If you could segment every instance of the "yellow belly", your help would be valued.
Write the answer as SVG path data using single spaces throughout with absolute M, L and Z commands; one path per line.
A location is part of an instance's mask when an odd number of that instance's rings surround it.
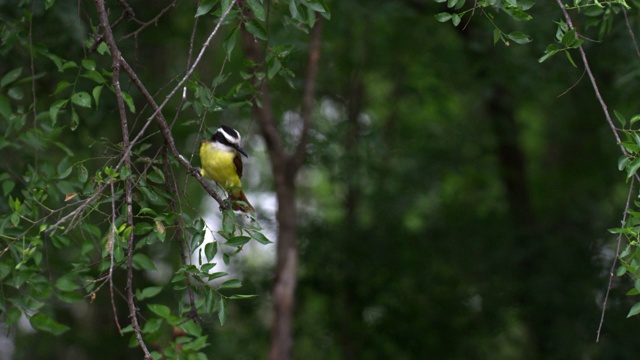
M 237 171 L 233 159 L 237 155 L 233 152 L 222 151 L 213 146 L 211 142 L 203 141 L 200 147 L 200 155 L 202 168 L 201 173 L 204 177 L 215 181 L 228 191 L 233 187 L 241 188 L 241 181 L 237 174 Z

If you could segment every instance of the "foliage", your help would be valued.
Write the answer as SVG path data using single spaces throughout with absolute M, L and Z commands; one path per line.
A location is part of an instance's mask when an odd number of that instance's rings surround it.
M 204 0 L 192 8 L 171 2 L 161 9 L 141 7 L 141 3 L 114 2 L 106 9 L 103 1 L 97 1 L 95 9 L 74 11 L 80 16 L 68 18 L 75 1 L 22 2 L 3 15 L 0 99 L 2 165 L 1 188 L 0 310 L 7 326 L 15 326 L 24 315 L 34 329 L 56 335 L 66 334 L 72 327 L 61 313 L 77 311 L 79 303 L 110 303 L 112 331 L 130 335 L 129 346 L 141 347 L 146 357 L 204 359 L 211 340 L 202 328 L 202 321 L 216 316 L 221 326 L 228 322 L 227 311 L 229 301 L 255 297 L 239 293 L 243 283 L 213 261 L 218 254 L 227 266 L 248 242 L 270 243 L 255 217 L 235 214 L 177 149 L 175 140 L 192 133 L 205 138 L 215 127 L 204 126 L 206 114 L 248 107 L 256 93 L 251 80 L 256 77 L 282 78 L 291 83 L 295 73 L 287 67 L 288 55 L 296 46 L 283 43 L 268 49 L 266 73 L 255 72 L 255 64 L 236 65 L 240 28 L 244 28 L 258 42 L 269 40 L 269 16 L 291 28 L 307 31 L 320 15 L 328 17 L 328 7 L 321 1 L 291 0 L 276 8 L 261 0 L 235 1 Z M 184 52 L 183 69 L 164 76 L 148 75 L 165 71 L 153 57 L 139 57 L 138 46 L 146 47 L 145 29 L 151 24 L 188 19 L 193 34 L 190 41 L 186 30 L 177 36 Z M 220 230 L 209 229 L 182 184 L 187 172 L 202 184 L 197 199 L 205 189 L 219 204 L 223 215 Z M 66 53 L 48 27 L 59 27 L 64 23 L 83 30 L 77 32 L 87 37 L 63 45 L 72 49 Z M 223 56 L 216 75 L 211 75 L 201 66 L 196 70 L 212 38 Z M 212 29 L 201 48 L 197 48 L 195 35 L 204 24 Z M 178 102 L 173 95 L 184 86 L 183 97 Z M 213 241 L 205 243 L 205 233 L 213 232 Z M 177 40 L 166 36 L 167 46 Z M 173 123 L 163 116 L 172 112 Z

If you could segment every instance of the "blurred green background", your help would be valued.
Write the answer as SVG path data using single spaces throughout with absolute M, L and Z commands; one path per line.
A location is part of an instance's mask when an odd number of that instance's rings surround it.
M 625 319 L 634 299 L 624 295 L 633 285 L 626 278 L 615 278 L 600 343 L 595 340 L 616 240 L 606 230 L 619 225 L 627 193 L 625 177 L 615 166 L 621 154 L 576 53 L 577 69 L 561 54 L 538 64 L 548 43 L 552 43 L 561 13 L 555 2 L 538 3 L 531 9 L 532 21 L 519 23 L 497 15 L 498 26 L 531 34 L 532 44 L 493 45 L 492 25 L 478 13 L 464 29 L 435 21 L 434 14 L 447 10 L 444 4 L 418 0 L 328 1 L 332 16 L 324 25 L 314 121 L 308 159 L 299 177 L 300 221 L 300 259 L 294 332 L 294 359 L 633 359 L 639 354 L 638 318 Z M 57 319 L 73 329 L 60 337 L 30 331 L 24 326 L 3 329 L 0 359 L 140 359 L 140 350 L 128 348 L 129 338 L 117 335 L 107 294 L 92 303 L 58 304 Z M 247 252 L 230 265 L 243 277 L 243 291 L 260 295 L 254 299 L 230 302 L 225 326 L 212 319 L 204 319 L 211 346 L 206 350 L 212 359 L 265 359 L 269 347 L 270 289 L 273 260 L 256 261 L 271 253 L 271 245 Z M 125 45 L 137 58 L 130 60 L 152 93 L 159 91 L 185 67 L 195 5 L 179 1 L 174 9 Z M 638 110 L 638 59 L 623 16 L 617 15 L 601 41 L 586 41 L 585 47 L 601 91 L 610 108 L 629 116 Z M 66 58 L 83 57 L 83 42 L 89 33 L 93 3 L 58 0 L 48 12 L 39 1 L 34 5 L 33 41 Z M 273 184 L 259 131 L 248 106 L 208 114 L 207 127 L 230 124 L 242 132 L 248 159 L 245 185 L 267 228 L 273 231 L 269 195 Z M 119 141 L 113 96 L 102 98 L 99 111 L 82 113 L 78 130 L 63 129 L 59 139 L 80 158 L 103 157 L 107 142 Z M 290 113 L 299 106 L 302 76 L 306 60 L 306 34 L 273 25 L 269 38 L 275 43 L 295 44 L 288 65 L 297 74 L 290 86 L 285 80 L 271 81 L 274 102 L 284 136 L 295 137 Z M 179 149 L 187 156 L 196 148 L 197 116 L 186 110 L 173 128 Z M 24 2 L 0 1 L 1 33 L 20 28 L 25 37 Z M 222 35 L 213 42 L 197 72 L 207 83 L 219 73 L 223 59 Z M 183 181 L 185 201 L 196 213 L 218 208 L 200 200 L 205 194 L 195 181 Z M 38 94 L 46 103 L 57 82 L 55 65 L 39 58 L 35 68 L 53 75 L 38 79 Z M 15 49 L 3 51 L 0 74 L 19 66 L 29 68 L 29 53 Z M 171 2 L 165 1 L 130 2 L 139 19 L 150 19 Z M 25 160 L 11 148 L 2 148 L 2 171 L 23 172 Z M 244 59 L 239 45 L 224 70 L 239 80 Z M 178 261 L 176 243 L 152 256 L 157 263 Z M 217 19 L 203 17 L 195 44 L 201 43 Z M 640 24 L 637 9 L 629 10 L 630 29 L 637 33 Z M 138 27 L 125 21 L 115 30 L 120 37 Z M 57 154 L 40 154 L 40 162 L 55 162 Z M 231 80 L 218 88 L 223 95 L 232 93 Z M 584 28 L 587 35 L 598 39 L 598 27 Z M 274 15 L 287 4 L 276 2 L 271 4 Z M 52 255 L 48 260 L 53 273 L 59 260 Z M 149 141 L 161 146 L 162 138 L 156 133 Z M 164 116 L 171 120 L 173 110 L 168 106 Z

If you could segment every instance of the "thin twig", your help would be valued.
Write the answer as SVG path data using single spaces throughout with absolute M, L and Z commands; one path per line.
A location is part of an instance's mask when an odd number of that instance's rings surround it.
M 157 24 L 157 21 L 169 10 L 173 7 L 174 7 L 177 1 L 178 0 L 174 0 L 173 2 L 159 12 L 159 14 L 149 21 L 144 23 L 140 22 L 142 25 L 136 30 L 131 33 L 128 34 L 123 36 L 118 40 L 122 41 L 132 36 L 138 37 L 136 36 L 142 31 L 149 26 L 153 24 Z M 134 20 L 135 18 L 135 13 L 133 16 Z
M 640 48 L 639 48 L 636 40 L 635 35 L 631 27 L 627 14 L 627 10 L 623 7 L 622 6 L 622 11 L 624 16 L 627 28 L 631 38 L 638 57 L 640 58 Z
M 99 14 L 101 24 L 104 30 L 104 37 L 108 47 L 112 56 L 112 83 L 117 101 L 123 139 L 123 146 L 125 149 L 130 148 L 130 142 L 126 111 L 119 78 L 122 58 L 112 33 L 104 3 L 104 0 L 95 0 L 97 10 Z M 130 231 L 127 241 L 128 245 L 127 254 L 127 282 L 126 289 L 130 320 L 138 343 L 144 353 L 145 359 L 153 359 L 144 341 L 138 321 L 137 316 L 138 309 L 135 303 L 135 296 L 133 290 L 133 264 L 134 240 L 134 232 Z M 133 193 L 131 177 L 129 175 L 125 180 L 126 222 L 127 227 L 133 228 Z M 128 151 L 123 154 L 126 169 L 131 169 L 131 155 Z
M 607 288 L 603 302 L 602 308 L 601 317 L 597 331 L 596 342 L 599 342 L 601 333 L 602 326 L 603 326 L 606 309 L 608 299 L 612 286 L 612 282 L 615 275 L 614 271 L 617 264 L 617 261 L 620 251 L 622 239 L 622 233 L 619 233 L 617 241 L 617 245 L 615 254 L 613 262 L 610 271 L 608 284 Z M 625 225 L 627 216 L 630 202 L 631 195 L 633 191 L 634 182 L 635 178 L 631 178 L 630 186 L 623 215 L 622 224 L 623 228 Z
M 113 276 L 114 262 L 114 248 L 116 245 L 116 216 L 115 197 L 115 193 L 113 183 L 111 183 L 111 189 L 112 197 L 111 201 L 112 211 L 112 218 L 110 232 L 110 237 L 108 240 L 106 245 L 110 255 L 110 265 L 108 275 L 109 280 L 110 296 L 111 303 L 114 316 L 114 320 L 117 328 L 121 336 L 123 335 L 121 327 L 119 323 L 115 301 L 114 296 Z
M 206 40 L 203 44 L 200 51 L 193 64 L 187 72 L 170 93 L 166 96 L 164 100 L 157 108 L 151 116 L 148 118 L 151 119 L 157 116 L 168 102 L 173 96 L 177 90 L 181 88 L 184 83 L 188 80 L 201 60 L 206 49 L 215 35 L 218 31 L 224 20 L 231 10 L 236 3 L 237 0 L 232 0 L 227 9 L 226 8 L 220 19 Z
M 580 83 L 586 72 L 587 71 L 583 71 L 583 72 L 580 77 L 575 83 L 560 94 L 556 97 L 561 97 L 568 93 L 570 91 L 576 86 Z
M 36 137 L 35 145 L 34 158 L 34 177 L 38 172 L 38 155 L 39 134 L 37 130 L 37 100 L 35 86 L 35 71 L 33 51 L 33 37 L 32 30 L 33 20 L 33 16 L 29 16 L 29 28 L 28 35 L 31 78 L 32 104 L 33 124 L 35 137 Z M 34 12 L 34 2 L 31 3 L 31 14 L 35 13 Z
M 175 176 L 171 170 L 170 163 L 166 153 L 166 147 L 164 147 L 163 155 L 163 171 L 165 175 L 165 184 L 173 196 L 169 202 L 169 207 L 172 213 L 179 214 L 181 213 L 177 209 L 181 209 L 181 205 L 179 202 L 180 197 L 177 188 Z M 185 242 L 184 221 L 183 216 L 177 216 L 177 217 L 173 224 L 176 226 L 176 237 L 177 237 L 181 260 L 184 265 L 188 265 L 189 261 L 188 257 L 185 253 Z M 189 299 L 190 311 L 188 317 L 192 319 L 197 323 L 200 323 L 201 319 L 197 312 L 197 308 L 195 304 L 195 298 L 189 273 L 185 271 L 185 283 Z M 178 203 L 177 205 L 174 199 L 177 199 Z
M 608 108 L 601 95 L 598 87 L 596 81 L 595 77 L 592 72 L 587 59 L 586 54 L 582 46 L 578 46 L 578 50 L 580 54 L 587 73 L 591 82 L 594 91 L 604 113 L 606 120 L 610 127 L 616 139 L 618 144 L 621 144 L 621 140 L 616 128 L 609 113 Z M 563 13 L 565 19 L 570 30 L 575 30 L 572 20 L 561 0 L 556 0 Z M 628 156 L 626 149 L 622 146 L 620 146 L 621 150 L 624 155 Z M 578 38 L 578 35 L 576 31 L 576 38 Z

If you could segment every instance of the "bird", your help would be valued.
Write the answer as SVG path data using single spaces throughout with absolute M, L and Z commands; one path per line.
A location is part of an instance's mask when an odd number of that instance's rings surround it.
M 200 147 L 201 171 L 201 175 L 205 178 L 213 180 L 221 186 L 228 194 L 233 210 L 240 211 L 247 213 L 254 213 L 255 210 L 248 200 L 242 189 L 242 185 L 241 180 L 243 172 L 243 167 L 241 155 L 248 156 L 240 143 L 241 137 L 238 131 L 225 125 L 221 125 L 213 134 L 211 139 L 201 141 Z

